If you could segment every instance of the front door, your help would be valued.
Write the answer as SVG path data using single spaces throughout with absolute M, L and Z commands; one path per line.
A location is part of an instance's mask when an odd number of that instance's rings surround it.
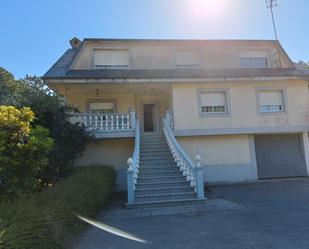
M 144 132 L 154 132 L 157 130 L 156 119 L 156 104 L 144 104 L 143 107 L 143 114 Z

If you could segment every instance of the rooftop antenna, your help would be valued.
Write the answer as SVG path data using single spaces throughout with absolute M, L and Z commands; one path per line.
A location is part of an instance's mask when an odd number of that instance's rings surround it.
M 278 6 L 277 1 L 275 0 L 264 0 L 266 1 L 266 5 L 268 9 L 269 8 L 271 12 L 271 14 L 273 25 L 275 35 L 275 39 L 278 40 L 277 32 L 276 27 L 275 21 L 273 13 L 273 8 L 277 6 Z

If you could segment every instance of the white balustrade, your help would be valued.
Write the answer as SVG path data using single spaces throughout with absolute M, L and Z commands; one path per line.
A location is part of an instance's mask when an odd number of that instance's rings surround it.
M 85 126 L 86 130 L 92 131 L 105 132 L 131 131 L 135 130 L 135 112 L 133 111 L 129 113 L 112 113 L 96 115 L 92 114 L 77 114 L 73 116 L 72 115 L 71 122 L 73 123 L 77 123 Z
M 127 161 L 128 166 L 127 175 L 127 188 L 128 200 L 128 204 L 130 204 L 134 203 L 134 196 L 135 186 L 137 182 L 139 169 L 140 157 L 140 134 L 139 123 L 137 119 L 136 118 L 135 126 L 136 124 L 135 135 L 135 142 L 133 154 Z
M 178 143 L 172 131 L 171 124 L 171 117 L 170 112 L 167 112 L 165 118 L 163 121 L 163 129 L 165 137 L 167 141 L 168 146 L 174 159 L 176 163 L 183 175 L 190 184 L 194 189 L 197 194 L 198 199 L 205 199 L 204 193 L 204 189 L 203 170 L 201 164 L 201 157 L 197 151 L 196 158 L 195 156 L 196 164 L 194 164 L 190 158 L 186 154 Z

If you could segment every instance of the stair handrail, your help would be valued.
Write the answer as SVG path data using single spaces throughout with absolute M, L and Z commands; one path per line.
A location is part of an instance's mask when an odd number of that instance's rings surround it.
M 201 163 L 201 158 L 198 153 L 195 158 L 196 162 L 195 165 L 189 157 L 181 147 L 177 141 L 171 129 L 169 122 L 164 118 L 163 121 L 163 128 L 164 134 L 173 157 L 178 167 L 179 167 L 186 179 L 194 189 L 197 195 L 198 199 L 205 199 L 204 192 L 204 188 L 203 171 Z
M 140 157 L 140 132 L 139 123 L 138 119 L 136 119 L 135 126 L 135 139 L 134 150 L 132 155 L 133 156 L 128 158 L 127 162 L 128 166 L 127 175 L 127 186 L 128 204 L 130 204 L 134 203 L 134 196 L 135 186 L 137 182 L 139 169 Z

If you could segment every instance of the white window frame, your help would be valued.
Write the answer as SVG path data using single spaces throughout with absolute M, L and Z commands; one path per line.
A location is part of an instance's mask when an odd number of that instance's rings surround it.
M 230 116 L 231 114 L 230 98 L 229 89 L 209 89 L 205 88 L 207 89 L 198 89 L 197 92 L 198 98 L 198 102 L 199 116 L 202 117 L 222 116 Z M 224 93 L 225 97 L 225 112 L 203 112 L 202 109 L 203 106 L 202 105 L 201 97 L 203 93 Z M 215 109 L 215 107 L 212 108 Z
M 253 57 L 240 57 L 238 58 L 239 62 L 239 64 L 240 68 L 269 68 L 269 66 L 268 57 L 257 57 L 251 56 Z M 261 59 L 265 60 L 266 64 L 262 66 L 259 66 L 257 60 L 261 60 Z M 242 65 L 241 59 L 242 60 L 248 60 L 248 65 Z
M 183 48 L 185 49 L 176 49 L 174 52 L 174 63 L 176 68 L 182 69 L 199 68 L 200 68 L 201 62 L 201 58 L 200 51 L 197 49 Z M 182 52 L 180 51 L 196 52 L 197 54 L 198 60 L 197 64 L 177 64 L 177 52 Z
M 243 49 L 238 51 L 238 64 L 240 68 L 269 68 L 270 66 L 270 53 L 268 49 Z M 266 65 L 261 66 L 257 65 L 259 64 L 258 60 L 260 60 L 263 59 L 266 63 Z M 247 60 L 247 65 L 242 65 L 241 61 L 242 59 Z
M 129 69 L 130 67 L 131 60 L 130 51 L 128 48 L 96 48 L 92 50 L 94 51 L 93 52 L 92 59 L 93 69 Z M 122 51 L 124 50 L 128 52 L 128 64 L 126 65 L 107 65 L 109 64 L 103 65 L 96 65 L 95 62 L 95 53 L 98 51 Z
M 117 112 L 117 108 L 116 101 L 115 99 L 89 99 L 88 101 L 87 99 L 87 104 L 86 109 L 88 114 L 91 114 L 90 104 L 93 103 L 113 103 L 114 105 L 114 109 L 112 113 L 105 113 L 108 114 L 116 113 Z M 105 115 L 103 114 L 92 114 L 95 115 Z
M 256 88 L 256 99 L 257 104 L 256 109 L 257 107 L 257 113 L 260 115 L 276 115 L 287 114 L 287 105 L 288 107 L 287 100 L 287 92 L 286 88 L 282 87 L 260 87 Z M 282 96 L 282 110 L 278 110 L 277 105 L 262 105 L 269 110 L 263 111 L 261 111 L 260 98 L 260 93 L 262 92 L 266 92 L 269 91 L 276 91 L 281 92 Z

